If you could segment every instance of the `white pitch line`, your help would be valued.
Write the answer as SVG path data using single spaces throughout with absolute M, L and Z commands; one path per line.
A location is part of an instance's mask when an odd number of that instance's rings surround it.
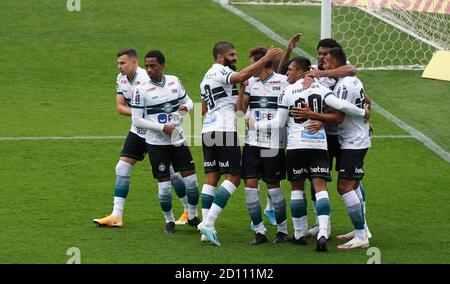
M 406 131 L 413 137 L 424 144 L 427 147 L 438 155 L 443 159 L 449 163 L 450 163 L 450 154 L 438 145 L 430 138 L 421 132 L 407 124 L 403 121 L 392 114 L 378 104 L 372 100 L 372 104 L 375 110 L 397 126 Z
M 0 141 L 50 141 L 71 140 L 120 140 L 125 139 L 126 136 L 37 136 L 33 137 L 0 137 Z M 374 139 L 412 139 L 416 137 L 410 135 L 375 135 L 371 137 Z M 186 138 L 201 138 L 201 135 L 187 135 Z M 241 139 L 245 137 L 240 135 Z
M 235 14 L 255 27 L 270 38 L 276 41 L 282 45 L 287 47 L 288 41 L 273 31 L 268 27 L 244 12 L 228 4 L 220 4 L 221 6 Z M 297 47 L 293 50 L 293 51 L 300 55 L 304 56 L 311 60 L 312 62 L 316 62 L 316 58 L 315 58 L 303 50 Z
M 376 111 L 385 117 L 399 127 L 405 130 L 422 143 L 450 164 L 450 154 L 434 142 L 433 140 L 414 128 L 410 126 L 398 118 L 396 117 L 380 106 L 372 101 Z M 260 22 L 256 20 L 250 16 L 236 8 L 228 4 L 221 4 L 224 8 L 232 12 L 245 20 L 254 26 L 269 37 L 286 46 L 288 42 L 269 28 Z M 302 55 L 307 56 L 311 60 L 315 60 L 314 58 L 302 50 L 298 50 Z

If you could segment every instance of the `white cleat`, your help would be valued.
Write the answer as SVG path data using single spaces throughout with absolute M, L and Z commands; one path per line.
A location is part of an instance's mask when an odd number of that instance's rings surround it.
M 350 240 L 354 238 L 355 237 L 355 233 L 356 232 L 352 231 L 348 233 L 347 234 L 341 235 L 336 236 L 336 239 L 343 240 Z M 366 228 L 366 232 L 369 240 L 370 239 L 372 238 L 372 235 L 369 230 L 367 226 Z
M 319 228 L 318 224 L 316 224 L 308 230 L 304 235 L 305 238 L 312 237 L 317 235 L 319 231 Z
M 338 249 L 348 250 L 352 249 L 361 248 L 365 248 L 369 247 L 369 239 L 361 240 L 357 238 L 354 238 L 352 239 L 346 243 L 337 246 Z
M 209 239 L 203 234 L 201 234 L 201 240 L 200 238 L 201 242 L 209 242 Z

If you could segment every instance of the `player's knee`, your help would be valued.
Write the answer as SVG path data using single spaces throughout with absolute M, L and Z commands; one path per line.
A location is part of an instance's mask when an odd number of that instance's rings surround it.
M 234 184 L 235 187 L 238 187 L 240 184 L 240 175 L 229 174 L 225 176 L 225 179 L 229 181 Z
M 194 189 L 192 188 L 198 188 L 198 185 L 197 176 L 194 172 L 194 174 L 184 177 L 183 178 L 184 184 L 185 182 L 186 188 Z
M 161 195 L 170 195 L 172 187 L 170 181 L 159 181 L 158 184 L 158 194 Z
M 130 176 L 131 170 L 133 166 L 133 165 L 129 163 L 122 160 L 118 160 L 120 161 L 117 163 L 115 171 L 116 171 L 116 175 L 123 176 Z

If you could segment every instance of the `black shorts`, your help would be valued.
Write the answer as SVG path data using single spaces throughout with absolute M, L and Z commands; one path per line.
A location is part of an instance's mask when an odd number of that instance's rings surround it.
M 177 146 L 169 145 L 153 145 L 147 144 L 147 150 L 152 168 L 153 177 L 157 179 L 170 176 L 170 172 L 169 168 L 172 163 L 175 172 L 195 169 L 195 165 L 191 153 L 189 149 L 186 145 Z
M 204 171 L 206 174 L 212 172 L 220 172 L 220 174 L 241 174 L 241 150 L 239 144 L 237 132 L 209 132 L 202 134 L 202 142 L 204 161 Z
M 285 149 L 271 149 L 263 148 L 246 144 L 243 148 L 242 159 L 242 179 L 248 179 L 261 178 L 266 183 L 277 183 L 286 178 L 285 161 Z
M 145 139 L 130 131 L 127 136 L 121 150 L 120 157 L 126 157 L 141 161 L 144 159 L 146 151 L 146 144 Z
M 321 178 L 327 181 L 332 181 L 329 169 L 329 165 L 328 154 L 326 150 L 312 149 L 293 149 L 287 151 L 286 163 L 287 175 L 289 181 L 302 180 L 316 178 Z
M 333 168 L 333 159 L 336 159 L 335 168 L 336 172 L 337 170 L 337 166 L 339 162 L 340 150 L 340 144 L 338 140 L 338 135 L 327 135 L 327 142 L 329 161 L 329 166 L 330 172 Z
M 364 159 L 368 149 L 341 149 L 340 160 L 339 158 L 338 168 L 339 172 L 338 177 L 339 179 L 354 180 L 361 180 L 364 176 Z

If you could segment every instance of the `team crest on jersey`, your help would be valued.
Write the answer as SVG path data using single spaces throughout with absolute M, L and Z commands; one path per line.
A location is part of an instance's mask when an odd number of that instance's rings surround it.
M 158 168 L 158 169 L 160 172 L 164 172 L 166 170 L 166 166 L 162 163 L 161 162 Z
M 269 105 L 269 101 L 268 98 L 263 97 L 263 99 L 262 97 L 259 101 L 259 106 L 263 108 L 265 108 Z
M 159 123 L 165 124 L 167 121 L 167 115 L 165 114 L 159 114 L 157 118 Z
M 163 107 L 163 110 L 167 113 L 171 113 L 173 109 L 173 107 L 171 103 L 165 103 Z

